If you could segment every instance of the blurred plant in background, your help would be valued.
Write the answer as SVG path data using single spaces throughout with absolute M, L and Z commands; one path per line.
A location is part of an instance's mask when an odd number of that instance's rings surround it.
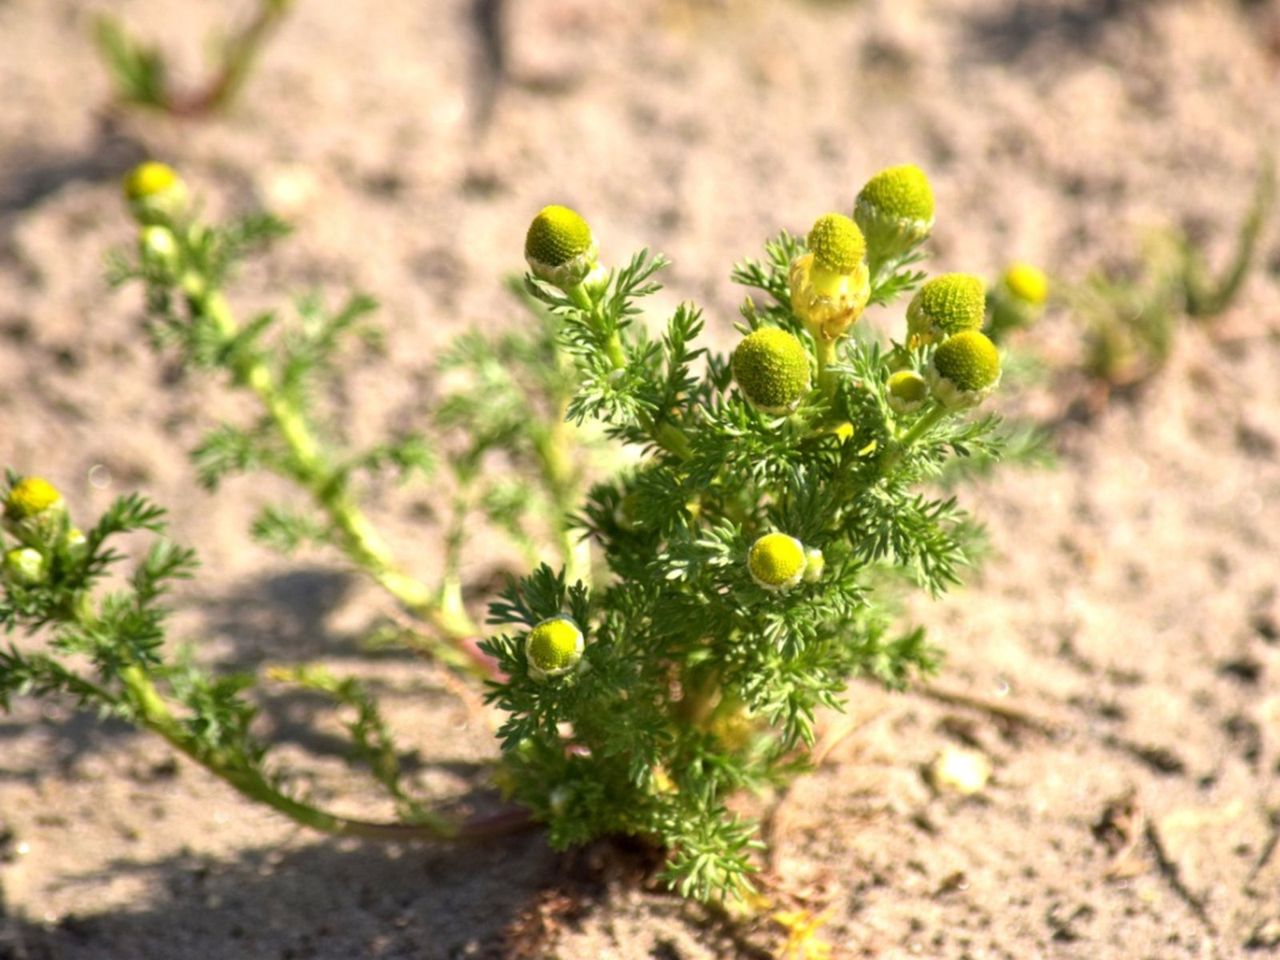
M 1147 379 L 1165 364 L 1173 348 L 1179 325 L 1187 318 L 1207 328 L 1236 301 L 1256 260 L 1259 241 L 1274 206 L 1275 164 L 1268 153 L 1262 159 L 1252 201 L 1238 230 L 1232 255 L 1220 273 L 1215 274 L 1202 251 L 1184 231 L 1177 229 L 1151 230 L 1144 239 L 1138 263 L 1127 272 L 1096 271 L 1079 284 L 1063 286 L 1062 299 L 1080 317 L 1085 329 L 1084 372 L 1107 388 L 1133 386 Z
M 203 83 L 186 90 L 177 89 L 173 83 L 169 63 L 158 48 L 142 44 L 115 16 L 105 13 L 98 14 L 94 26 L 94 39 L 114 84 L 114 96 L 118 103 L 158 110 L 177 116 L 193 117 L 225 110 L 240 93 L 267 42 L 293 6 L 294 0 L 257 0 L 257 10 L 246 23 L 228 35 L 212 40 L 214 62 L 210 75 Z

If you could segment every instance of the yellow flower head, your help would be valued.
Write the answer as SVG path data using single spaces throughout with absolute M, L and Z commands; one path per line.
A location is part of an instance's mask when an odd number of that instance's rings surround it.
M 1022 262 L 1015 262 L 1008 267 L 1003 278 L 1004 286 L 1015 299 L 1032 306 L 1041 306 L 1047 301 L 1049 290 L 1049 282 L 1045 273 L 1035 266 Z
M 566 289 L 581 282 L 596 264 L 597 246 L 589 225 L 585 219 L 575 211 L 565 206 L 551 205 L 543 208 L 531 223 L 526 235 L 525 256 L 532 273 L 540 279 Z
M 914 370 L 901 370 L 890 375 L 887 382 L 888 403 L 896 413 L 909 413 L 919 409 L 929 397 L 929 388 L 926 379 Z
M 525 645 L 525 652 L 529 674 L 533 679 L 542 680 L 562 676 L 580 665 L 584 649 L 584 636 L 575 622 L 567 616 L 558 616 L 539 622 L 528 634 Z
M 775 327 L 764 327 L 745 337 L 734 351 L 732 358 L 732 369 L 736 381 L 745 398 L 764 413 L 779 414 L 794 411 L 810 387 L 810 370 L 808 354 L 802 343 L 791 333 Z
M 798 539 L 779 532 L 773 532 L 762 536 L 755 541 L 748 554 L 748 571 L 758 586 L 770 592 L 785 591 L 800 583 L 804 575 L 808 560 L 805 546 Z
M 830 920 L 832 911 L 828 910 L 817 916 L 807 910 L 776 911 L 771 917 L 787 934 L 778 956 L 778 960 L 831 960 L 833 947 L 818 932 Z
M 61 505 L 62 497 L 59 491 L 45 479 L 33 476 L 22 479 L 12 487 L 5 502 L 5 513 L 6 517 L 19 521 L 35 517 Z
M 809 252 L 796 258 L 789 269 L 792 309 L 816 339 L 837 340 L 861 315 L 870 297 L 870 277 L 865 260 L 866 242 L 858 226 L 849 218 L 839 214 L 829 213 L 817 218 L 808 237 Z
M 928 178 L 918 166 L 902 165 L 887 168 L 874 175 L 860 191 L 855 204 L 854 218 L 866 237 L 871 261 L 877 265 L 901 256 L 926 238 L 934 225 L 935 209 L 934 198 Z
M 934 353 L 929 371 L 930 383 L 938 399 L 948 407 L 973 406 L 985 399 L 998 384 L 1001 374 L 1001 360 L 998 349 L 985 335 L 976 330 L 965 330 L 944 341 Z
M 858 194 L 857 206 L 872 209 L 883 216 L 899 219 L 932 223 L 935 215 L 935 201 L 931 186 L 925 173 L 917 165 L 905 164 L 883 169 L 870 178 Z
M 807 243 L 809 250 L 814 254 L 816 266 L 840 276 L 849 276 L 863 262 L 866 252 L 866 244 L 862 233 L 853 220 L 839 213 L 827 213 L 816 220 L 808 236 Z
M 168 165 L 153 161 L 149 161 L 138 165 L 125 177 L 123 184 L 124 194 L 135 219 L 142 225 L 171 223 L 181 218 L 188 208 L 188 195 L 186 186 L 181 177 Z
M 985 318 L 985 285 L 982 279 L 970 274 L 950 273 L 941 275 L 925 283 L 916 294 L 909 305 L 907 314 L 909 342 L 914 345 L 937 342 L 962 331 L 980 328 Z
M 123 182 L 123 188 L 127 200 L 134 201 L 151 198 L 166 193 L 182 186 L 182 180 L 175 170 L 167 164 L 155 161 L 148 161 L 137 165 L 127 174 Z

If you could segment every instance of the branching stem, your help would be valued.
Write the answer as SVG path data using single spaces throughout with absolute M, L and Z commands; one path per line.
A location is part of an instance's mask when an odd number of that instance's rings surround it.
M 645 430 L 658 446 L 682 460 L 687 460 L 692 453 L 687 437 L 680 428 L 668 422 L 658 422 L 646 413 L 642 412 L 637 416 Z M 598 305 L 593 299 L 584 284 L 580 283 L 568 290 L 569 297 L 587 317 L 590 324 L 599 333 L 604 334 L 603 319 Z M 618 331 L 615 329 L 607 334 L 604 350 L 614 370 L 623 370 L 628 366 Z
M 950 412 L 944 405 L 935 402 L 932 408 L 917 420 L 911 428 L 891 442 L 880 461 L 879 468 L 880 477 L 887 477 L 901 460 L 907 450 Z
M 139 724 L 164 738 L 169 744 L 249 798 L 262 803 L 302 825 L 330 835 L 387 841 L 451 841 L 478 840 L 518 830 L 530 822 L 525 811 L 506 811 L 495 817 L 454 822 L 439 814 L 423 814 L 417 823 L 375 822 L 337 815 L 286 794 L 271 783 L 261 770 L 246 766 L 230 766 L 220 762 L 216 754 L 206 748 L 183 726 L 141 666 L 134 664 L 121 669 L 120 675 Z M 108 692 L 99 689 L 99 694 L 106 703 L 115 700 Z
M 289 457 L 287 476 L 308 491 L 329 520 L 344 553 L 412 613 L 429 624 L 437 635 L 431 652 L 449 665 L 483 677 L 491 676 L 491 667 L 468 642 L 481 632 L 460 604 L 442 604 L 441 593 L 402 570 L 384 537 L 351 498 L 345 475 L 334 467 L 298 404 L 283 391 L 268 364 L 259 356 L 246 350 L 232 359 L 232 375 L 256 395 L 285 444 Z M 190 310 L 211 320 L 226 342 L 231 342 L 240 331 L 224 295 L 215 290 L 188 295 Z

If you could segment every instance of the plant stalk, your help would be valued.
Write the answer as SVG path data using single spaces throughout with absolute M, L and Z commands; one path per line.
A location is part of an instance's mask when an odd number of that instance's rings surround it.
M 244 796 L 262 803 L 301 825 L 331 835 L 383 841 L 457 841 L 480 840 L 520 830 L 532 823 L 526 810 L 503 811 L 500 815 L 456 822 L 438 814 L 425 815 L 419 823 L 375 822 L 334 814 L 283 793 L 259 771 L 251 768 L 233 769 L 219 763 L 217 757 L 201 747 L 174 715 L 165 700 L 140 665 L 134 664 L 122 668 L 120 675 L 141 725 L 164 738 L 171 746 L 226 782 Z M 103 698 L 112 699 L 104 690 Z
M 682 460 L 688 460 L 692 453 L 687 437 L 680 428 L 668 422 L 659 423 L 642 411 L 638 416 L 642 426 L 658 446 Z M 589 323 L 602 334 L 600 312 L 584 284 L 580 283 L 567 291 L 570 298 L 588 318 Z M 614 370 L 624 370 L 627 365 L 618 330 L 613 330 L 606 338 L 605 351 Z
M 814 338 L 818 375 L 818 386 L 829 401 L 835 399 L 838 382 L 836 376 L 829 368 L 838 361 L 837 347 L 838 341 L 828 339 L 819 331 Z
M 420 580 L 405 572 L 399 565 L 388 543 L 351 497 L 344 477 L 334 469 L 301 410 L 280 388 L 269 366 L 259 357 L 247 353 L 235 359 L 232 374 L 258 397 L 289 451 L 288 476 L 310 493 L 339 535 L 342 550 L 354 564 L 366 572 L 410 612 L 430 625 L 441 639 L 431 644 L 431 652 L 449 665 L 485 678 L 492 675 L 491 663 L 468 642 L 482 632 L 460 604 L 442 605 L 437 593 Z M 224 340 L 231 341 L 240 330 L 223 295 L 216 290 L 189 296 L 191 309 L 212 320 Z

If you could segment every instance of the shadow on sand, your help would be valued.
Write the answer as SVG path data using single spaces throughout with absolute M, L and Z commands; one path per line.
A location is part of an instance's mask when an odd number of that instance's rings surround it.
M 394 847 L 326 841 L 287 851 L 270 848 L 247 849 L 229 863 L 190 856 L 144 863 L 128 860 L 112 863 L 104 875 L 142 878 L 156 894 L 137 908 L 66 917 L 55 926 L 46 927 L 0 913 L 0 958 L 6 960 L 247 960 L 253 958 L 344 960 L 378 957 L 449 958 L 507 956 L 513 922 L 557 874 L 557 859 L 537 833 L 468 848 Z M 99 883 L 103 878 L 93 873 L 67 882 Z

